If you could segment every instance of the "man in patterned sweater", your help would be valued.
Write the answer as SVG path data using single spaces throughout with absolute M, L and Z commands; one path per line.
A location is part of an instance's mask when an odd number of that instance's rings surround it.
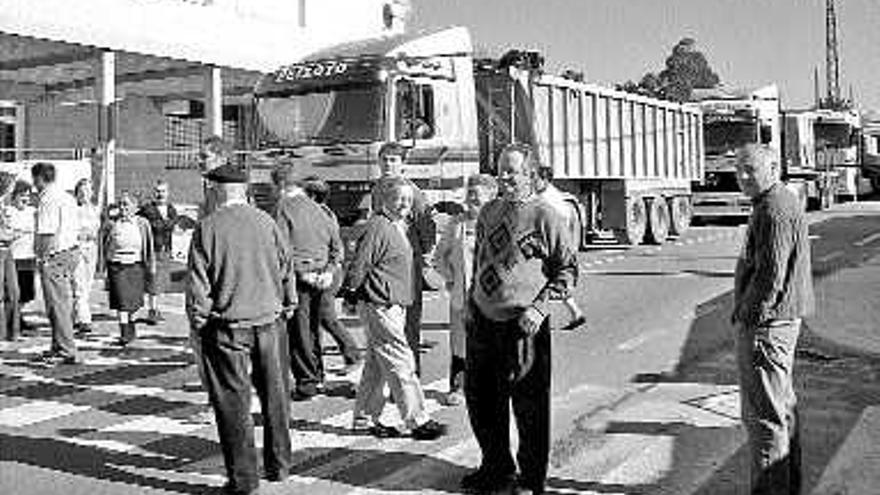
M 531 148 L 521 145 L 511 145 L 500 153 L 498 161 L 500 197 L 485 205 L 477 220 L 474 271 L 468 306 L 465 393 L 471 424 L 483 456 L 480 468 L 462 479 L 462 487 L 467 490 L 491 492 L 508 488 L 516 478 L 517 463 L 521 473 L 516 488 L 518 493 L 543 493 L 549 457 L 550 429 L 550 328 L 548 306 L 550 300 L 567 297 L 577 272 L 575 253 L 561 218 L 554 209 L 535 195 L 533 183 L 537 165 Z M 510 452 L 508 417 L 511 401 L 520 439 L 516 463 Z

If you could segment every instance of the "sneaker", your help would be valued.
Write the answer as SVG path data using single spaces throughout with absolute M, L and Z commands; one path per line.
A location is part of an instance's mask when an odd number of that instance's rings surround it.
M 52 353 L 54 354 L 44 356 L 42 360 L 43 363 L 50 366 L 65 365 L 73 365 L 80 364 L 79 360 L 76 356 L 72 355 L 67 355 L 56 353 Z
M 461 478 L 460 485 L 463 491 L 471 493 L 481 493 L 507 491 L 515 485 L 515 473 L 500 474 L 484 469 L 482 467 Z
M 432 419 L 431 419 L 423 424 L 411 430 L 411 437 L 416 440 L 431 441 L 439 438 L 447 433 L 447 426 Z
M 379 438 L 398 438 L 402 436 L 401 432 L 397 428 L 389 426 L 384 425 L 380 423 L 377 423 L 368 429 L 372 436 Z
M 586 318 L 584 316 L 580 316 L 570 321 L 568 324 L 567 324 L 560 329 L 566 331 L 572 331 L 578 329 L 583 326 L 586 322 Z
M 446 394 L 443 398 L 443 404 L 450 407 L 456 407 L 461 405 L 465 403 L 465 399 L 463 394 L 459 390 L 454 390 Z

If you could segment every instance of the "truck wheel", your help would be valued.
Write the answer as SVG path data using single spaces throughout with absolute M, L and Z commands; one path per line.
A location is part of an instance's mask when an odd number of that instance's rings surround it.
M 670 225 L 670 216 L 666 201 L 662 198 L 654 198 L 647 200 L 648 222 L 648 229 L 645 237 L 647 242 L 653 244 L 663 244 L 668 237 Z
M 626 199 L 626 224 L 624 228 L 620 228 L 614 229 L 614 234 L 617 241 L 622 244 L 629 245 L 637 245 L 641 243 L 645 233 L 647 222 L 647 215 L 643 199 L 639 195 Z
M 683 235 L 691 225 L 693 214 L 693 208 L 689 198 L 681 196 L 677 196 L 669 199 L 668 203 L 670 216 L 670 234 L 677 236 Z
M 572 244 L 576 252 L 579 252 L 583 244 L 583 228 L 578 209 L 575 205 L 570 202 L 567 202 L 569 219 L 568 229 L 572 240 Z

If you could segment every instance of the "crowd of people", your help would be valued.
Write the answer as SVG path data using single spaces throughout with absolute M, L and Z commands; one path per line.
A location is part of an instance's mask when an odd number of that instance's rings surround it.
M 361 227 L 347 257 L 336 218 L 326 203 L 330 188 L 318 177 L 303 175 L 296 162 L 280 164 L 273 174 L 279 197 L 271 215 L 250 202 L 247 172 L 231 158 L 231 148 L 219 138 L 210 139 L 203 157 L 204 204 L 189 247 L 185 303 L 199 376 L 214 412 L 228 479 L 227 493 L 256 494 L 260 483 L 251 412 L 251 386 L 255 386 L 263 416 L 263 474 L 268 481 L 286 480 L 292 461 L 288 420 L 292 401 L 309 401 L 322 391 L 325 378 L 321 332 L 324 328 L 338 344 L 347 373 L 362 367 L 352 409 L 352 430 L 382 438 L 406 437 L 429 442 L 447 434 L 447 426 L 429 415 L 420 376 L 423 269 L 432 264 L 444 279 L 450 306 L 448 406 L 466 405 L 471 427 L 482 454 L 481 466 L 461 479 L 462 489 L 480 493 L 511 489 L 520 494 L 544 493 L 550 452 L 551 347 L 549 305 L 558 300 L 569 310 L 568 330 L 585 325 L 585 316 L 571 294 L 577 279 L 576 240 L 571 238 L 570 209 L 529 145 L 512 144 L 502 150 L 497 157 L 497 178 L 479 173 L 467 179 L 463 211 L 447 221 L 438 238 L 434 212 L 424 193 L 401 173 L 407 150 L 394 142 L 379 150 L 382 177 L 374 183 Z M 38 272 L 52 332 L 51 346 L 40 358 L 50 364 L 77 364 L 74 336 L 93 332 L 88 296 L 97 267 L 105 269 L 110 308 L 118 313 L 121 348 L 137 339 L 134 314 L 147 302 L 149 323 L 163 320 L 155 297 L 161 292 L 177 216 L 165 181 L 155 183 L 154 199 L 139 209 L 132 195 L 123 191 L 117 204 L 103 212 L 94 203 L 90 179 L 79 180 L 72 195 L 58 187 L 54 166 L 39 162 L 31 169 L 37 204 L 31 207 L 31 185 L 0 173 L 5 208 L 0 229 L 0 324 L 6 339 L 18 339 L 23 323 L 20 307 L 34 298 L 34 275 Z M 798 423 L 792 380 L 793 355 L 802 320 L 813 308 L 806 222 L 794 196 L 774 178 L 771 156 L 756 146 L 737 159 L 738 175 L 743 191 L 753 198 L 754 209 L 736 270 L 734 313 L 743 420 L 749 437 L 754 493 L 787 493 L 799 486 Z M 337 319 L 336 297 L 366 325 L 363 349 Z M 389 399 L 399 411 L 399 424 L 382 423 L 383 411 Z M 512 411 L 519 438 L 517 453 L 511 453 L 509 418 Z
M 10 173 L 0 173 L 0 201 L 3 205 L 0 217 L 0 272 L 2 292 L 2 335 L 7 340 L 17 340 L 34 325 L 24 318 L 22 308 L 36 299 L 37 275 L 42 289 L 42 297 L 52 332 L 52 344 L 38 359 L 48 365 L 80 363 L 74 338 L 87 336 L 94 331 L 89 298 L 96 273 L 106 273 L 110 308 L 118 312 L 119 338 L 115 343 L 124 348 L 136 338 L 134 313 L 140 309 L 147 293 L 150 308 L 145 322 L 155 326 L 161 319 L 156 299 L 162 289 L 158 282 L 167 271 L 176 214 L 168 199 L 168 183 L 163 181 L 156 182 L 154 199 L 139 208 L 134 197 L 126 190 L 121 193 L 118 201 L 102 210 L 96 203 L 91 178 L 84 177 L 76 182 L 71 192 L 57 182 L 57 171 L 51 162 L 37 162 L 31 169 L 31 181 L 22 180 Z

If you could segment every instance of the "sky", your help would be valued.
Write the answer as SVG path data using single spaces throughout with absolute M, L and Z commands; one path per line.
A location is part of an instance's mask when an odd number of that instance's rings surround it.
M 470 27 L 476 51 L 495 57 L 512 48 L 537 49 L 545 55 L 549 73 L 569 68 L 584 72 L 588 81 L 608 85 L 639 79 L 647 72 L 659 72 L 672 48 L 683 37 L 693 37 L 723 84 L 736 87 L 753 87 L 776 82 L 779 86 L 783 108 L 806 108 L 814 102 L 814 68 L 820 69 L 820 90 L 825 93 L 825 0 L 411 0 L 410 28 L 415 30 L 456 25 Z M 880 111 L 880 0 L 836 0 L 842 96 L 847 97 L 851 86 L 858 107 Z

